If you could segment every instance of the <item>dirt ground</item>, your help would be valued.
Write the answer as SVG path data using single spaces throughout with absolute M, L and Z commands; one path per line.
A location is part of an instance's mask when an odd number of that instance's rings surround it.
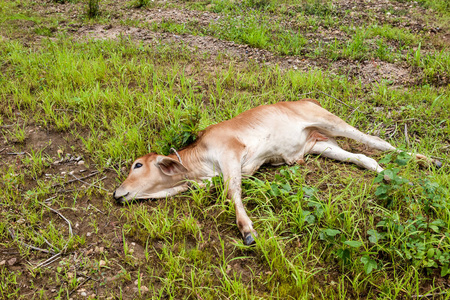
M 68 298 L 73 299 L 89 297 L 95 298 L 100 296 L 113 299 L 114 295 L 105 295 L 104 290 L 113 290 L 126 274 L 123 270 L 111 268 L 101 268 L 107 254 L 108 260 L 119 260 L 124 254 L 122 231 L 123 222 L 116 216 L 105 214 L 104 208 L 113 205 L 112 192 L 119 183 L 118 172 L 127 173 L 126 167 L 119 170 L 114 166 L 98 169 L 89 153 L 83 153 L 82 141 L 67 133 L 63 133 L 28 122 L 25 127 L 26 136 L 24 143 L 0 138 L 0 165 L 13 166 L 17 171 L 25 167 L 22 158 L 33 151 L 40 151 L 53 162 L 45 170 L 44 179 L 61 178 L 60 193 L 56 194 L 68 208 L 59 210 L 72 221 L 74 234 L 86 236 L 85 247 L 66 254 L 57 263 L 61 265 L 70 265 L 70 269 L 86 284 L 72 291 Z M 52 31 L 82 40 L 97 39 L 130 39 L 147 44 L 165 44 L 182 45 L 195 52 L 208 54 L 205 65 L 216 64 L 216 57 L 220 56 L 239 65 L 251 61 L 258 64 L 277 65 L 282 69 L 309 70 L 314 69 L 327 70 L 339 75 L 346 74 L 351 80 L 358 79 L 364 85 L 387 80 L 394 86 L 408 86 L 420 83 L 424 76 L 418 70 L 403 63 L 388 63 L 378 59 L 365 61 L 311 59 L 305 56 L 281 56 L 268 51 L 209 36 L 181 35 L 165 32 L 156 32 L 147 28 L 123 25 L 120 21 L 127 19 L 149 24 L 167 19 L 178 23 L 193 22 L 205 26 L 218 19 L 221 15 L 206 11 L 193 11 L 186 8 L 174 9 L 145 8 L 141 9 L 129 7 L 128 1 L 105 2 L 102 8 L 103 14 L 110 14 L 110 22 L 103 24 L 84 22 L 84 3 L 59 3 L 50 1 L 37 1 L 36 12 L 43 16 L 64 16 L 65 20 L 52 27 Z M 389 11 L 401 11 L 402 25 L 414 32 L 424 32 L 444 46 L 450 44 L 450 33 L 448 28 L 438 28 L 421 17 L 424 9 L 407 1 L 393 3 L 389 1 L 359 0 L 345 1 L 337 1 L 338 11 L 353 10 L 344 20 L 356 26 L 369 19 L 387 23 L 391 22 Z M 20 285 L 22 295 L 34 296 L 35 289 L 29 283 L 33 281 L 37 287 L 56 273 L 55 269 L 47 269 L 39 276 L 26 270 L 47 258 L 46 254 L 37 251 L 27 260 L 14 248 L 0 249 L 0 264 L 7 265 L 9 270 L 23 270 Z M 14 37 L 28 44 L 38 44 L 47 37 L 38 35 L 33 31 L 40 26 L 33 21 L 15 20 L 25 35 Z M 315 32 L 308 32 L 307 37 L 312 40 L 326 41 L 346 38 L 347 34 L 336 28 L 320 28 Z M 138 237 L 131 235 L 126 237 L 136 259 L 144 259 L 144 245 Z M 243 262 L 236 260 L 229 267 L 241 274 L 243 282 L 250 282 L 252 275 Z M 123 288 L 123 298 L 132 299 L 137 296 L 138 287 L 136 281 L 125 281 Z M 45 220 L 56 222 L 58 227 L 69 235 L 67 225 L 62 218 L 55 219 L 54 212 L 48 211 L 44 216 Z M 76 209 L 70 208 L 71 199 L 65 199 L 63 193 L 80 190 Z M 25 186 L 17 186 L 17 193 L 32 189 L 37 183 L 35 178 L 28 178 Z M 91 185 L 100 185 L 104 192 L 89 194 L 81 192 Z M 92 232 L 89 223 L 94 218 L 99 225 L 97 232 Z M 137 273 L 138 265 L 130 261 L 127 271 Z M 165 205 L 160 202 L 148 202 L 136 205 L 158 206 Z M 56 297 L 57 286 L 49 290 L 47 297 Z M 205 220 L 203 227 L 215 232 L 215 228 Z M 97 262 L 97 266 L 85 265 L 86 258 Z M 235 230 L 234 235 L 238 237 L 237 230 L 225 226 L 217 230 Z M 305 166 L 313 172 L 317 167 L 312 163 Z M 17 123 L 0 127 L 5 131 Z M 153 243 L 156 248 L 162 247 L 156 239 Z M 97 269 L 95 276 L 88 272 L 92 269 Z M 206 247 L 215 247 L 213 240 Z M 24 218 L 15 222 L 26 222 Z M 261 275 L 268 270 L 260 270 Z M 3 124 L 10 124 L 7 119 Z M 293 21 L 291 27 L 297 26 Z M 367 150 L 359 149 L 368 154 Z
M 376 59 L 360 61 L 347 60 L 343 59 L 335 61 L 308 58 L 304 56 L 280 56 L 269 51 L 208 36 L 183 34 L 179 35 L 168 32 L 157 32 L 144 28 L 164 20 L 182 24 L 192 23 L 205 26 L 220 19 L 220 15 L 207 11 L 194 11 L 186 9 L 154 8 L 133 8 L 125 1 L 119 1 L 104 3 L 102 7 L 102 13 L 109 15 L 111 21 L 106 24 L 98 24 L 86 25 L 81 22 L 85 15 L 85 8 L 83 3 L 67 3 L 58 5 L 51 1 L 44 1 L 36 7 L 40 14 L 50 17 L 65 15 L 69 21 L 63 21 L 50 29 L 55 33 L 66 33 L 70 36 L 80 39 L 116 39 L 121 38 L 130 39 L 147 44 L 173 44 L 186 46 L 191 50 L 209 54 L 211 62 L 219 55 L 224 55 L 235 61 L 246 61 L 251 60 L 262 64 L 277 65 L 284 69 L 307 70 L 315 68 L 329 70 L 338 74 L 347 74 L 351 78 L 356 78 L 365 84 L 387 80 L 394 86 L 399 85 L 413 85 L 419 83 L 423 80 L 423 74 L 404 63 L 390 63 Z M 436 45 L 450 46 L 450 34 L 448 28 L 440 28 L 431 20 L 422 18 L 427 10 L 408 2 L 395 2 L 395 6 L 391 1 L 357 1 L 336 1 L 337 12 L 343 23 L 359 27 L 363 22 L 371 21 L 394 25 L 400 28 L 406 28 L 412 32 L 418 32 L 426 34 Z M 327 28 L 320 26 L 316 31 L 310 32 L 306 28 L 306 35 L 310 42 L 342 40 L 348 39 L 348 34 L 337 28 Z M 32 32 L 38 25 L 31 21 L 16 20 L 23 29 L 28 28 L 28 32 Z M 35 34 L 27 35 L 26 39 L 32 43 L 37 42 L 44 37 Z M 121 25 L 122 20 L 130 20 L 139 22 L 139 27 Z M 292 28 L 298 27 L 294 22 L 282 21 Z M 351 10 L 351 14 L 345 14 L 347 10 Z M 423 45 L 423 50 L 428 47 Z

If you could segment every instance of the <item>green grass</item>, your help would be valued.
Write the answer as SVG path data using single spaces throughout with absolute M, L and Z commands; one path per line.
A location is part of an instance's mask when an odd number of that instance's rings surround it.
M 174 9 L 182 5 L 216 11 L 221 18 L 203 28 L 194 20 L 182 23 L 166 19 L 159 23 L 139 24 L 139 20 L 111 20 L 105 15 L 112 9 L 109 2 L 99 2 L 100 16 L 91 20 L 85 19 L 85 6 L 79 6 L 80 18 L 75 20 L 63 14 L 52 20 L 34 9 L 39 2 L 1 2 L 0 20 L 34 21 L 36 26 L 25 29 L 11 22 L 1 22 L 0 65 L 0 178 L 0 294 L 2 298 L 77 299 L 84 292 L 90 297 L 197 299 L 350 299 L 357 298 L 404 299 L 424 295 L 449 298 L 445 293 L 450 264 L 449 163 L 450 107 L 448 49 L 428 43 L 429 37 L 388 23 L 378 24 L 371 21 L 355 27 L 338 22 L 347 14 L 331 1 L 245 1 L 237 4 L 228 1 L 169 3 Z M 254 247 L 245 247 L 236 228 L 234 206 L 225 196 L 222 178 L 216 178 L 204 188 L 198 187 L 170 199 L 118 206 L 110 195 L 125 177 L 132 159 L 152 151 L 167 154 L 172 146 L 178 149 L 192 142 L 200 130 L 261 104 L 298 100 L 305 97 L 317 98 L 323 106 L 365 132 L 376 134 L 403 149 L 439 157 L 445 163 L 442 169 L 420 165 L 403 154 L 371 154 L 381 161 L 392 180 L 386 184 L 377 175 L 352 165 L 308 155 L 305 166 L 266 168 L 243 180 L 243 201 L 259 235 Z M 309 62 L 328 62 L 302 71 L 209 53 L 182 43 L 162 39 L 148 43 L 128 39 L 82 40 L 59 28 L 58 21 L 65 20 L 83 25 L 126 24 L 155 31 L 214 36 L 270 51 L 281 60 L 288 54 Z M 412 83 L 364 82 L 356 76 L 326 66 L 342 59 L 362 64 L 375 58 L 402 65 L 422 79 Z M 308 34 L 335 24 L 344 37 L 339 39 L 322 40 Z M 140 5 L 136 2 L 120 4 L 125 12 L 144 10 L 161 4 Z M 352 142 L 341 140 L 345 148 L 355 152 L 367 151 Z M 444 9 L 440 1 L 428 2 L 435 9 Z M 39 265 L 54 255 L 55 262 L 46 265 Z M 68 2 L 61 4 L 76 8 L 77 3 Z M 77 155 L 85 162 L 78 165 Z M 48 251 L 32 250 L 31 246 Z
M 247 1 L 238 5 L 228 0 L 222 1 L 214 1 L 207 5 L 200 7 L 196 4 L 195 9 L 207 9 L 221 15 L 218 19 L 213 20 L 208 26 L 200 25 L 194 20 L 181 23 L 171 20 L 165 20 L 149 25 L 152 30 L 182 34 L 207 35 L 267 50 L 282 55 L 306 55 L 313 58 L 327 58 L 332 60 L 349 59 L 361 61 L 375 59 L 393 63 L 403 62 L 409 65 L 416 65 L 426 73 L 425 79 L 429 82 L 440 82 L 444 78 L 448 77 L 448 71 L 441 66 L 440 58 L 430 53 L 445 51 L 440 44 L 435 42 L 423 32 L 413 33 L 408 29 L 397 25 L 401 21 L 390 23 L 375 23 L 353 24 L 351 11 L 342 11 L 330 1 L 294 1 L 288 9 L 284 9 L 278 1 Z M 336 40 L 323 42 L 319 39 L 308 40 L 305 33 L 314 33 L 323 29 L 338 29 L 351 36 L 345 41 Z M 422 47 L 419 55 L 428 55 L 429 64 L 433 65 L 432 70 L 424 64 L 414 64 L 409 58 L 409 49 L 420 44 L 427 45 L 426 50 Z M 142 26 L 137 23 L 132 23 L 136 26 Z

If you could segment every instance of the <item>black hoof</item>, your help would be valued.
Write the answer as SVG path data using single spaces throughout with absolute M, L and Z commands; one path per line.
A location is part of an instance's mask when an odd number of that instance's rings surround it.
M 244 240 L 244 244 L 248 246 L 255 244 L 255 240 L 252 234 L 253 233 L 250 233 L 246 234 L 243 240 Z M 255 236 L 256 238 L 256 234 L 254 234 Z
M 436 168 L 441 168 L 443 165 L 444 164 L 440 161 L 436 159 L 434 161 Z

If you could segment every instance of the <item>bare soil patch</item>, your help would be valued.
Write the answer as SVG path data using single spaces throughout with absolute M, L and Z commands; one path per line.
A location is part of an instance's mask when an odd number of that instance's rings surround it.
M 327 70 L 341 75 L 345 74 L 360 80 L 365 84 L 370 84 L 374 82 L 389 81 L 392 85 L 411 84 L 417 80 L 410 68 L 404 67 L 398 65 L 377 60 L 359 62 L 350 60 L 341 60 L 330 62 L 319 60 L 315 60 L 297 56 L 278 56 L 269 51 L 218 39 L 213 37 L 205 36 L 197 36 L 185 34 L 181 35 L 169 33 L 160 33 L 141 28 L 125 26 L 97 25 L 91 25 L 72 29 L 74 36 L 81 39 L 108 39 L 129 38 L 138 42 L 142 42 L 146 44 L 171 44 L 175 45 L 180 44 L 186 46 L 190 51 L 204 53 L 209 55 L 211 60 L 215 60 L 218 56 L 227 57 L 231 60 L 242 62 L 252 60 L 258 63 L 269 65 L 277 65 L 283 69 L 287 69 L 302 70 L 306 71 L 317 68 Z

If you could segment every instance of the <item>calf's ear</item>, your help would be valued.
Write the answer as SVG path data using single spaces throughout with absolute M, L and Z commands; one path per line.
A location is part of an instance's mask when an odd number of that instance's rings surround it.
M 184 165 L 177 161 L 171 158 L 163 156 L 158 156 L 156 160 L 156 166 L 166 175 L 171 176 L 184 174 L 188 172 L 187 168 Z

